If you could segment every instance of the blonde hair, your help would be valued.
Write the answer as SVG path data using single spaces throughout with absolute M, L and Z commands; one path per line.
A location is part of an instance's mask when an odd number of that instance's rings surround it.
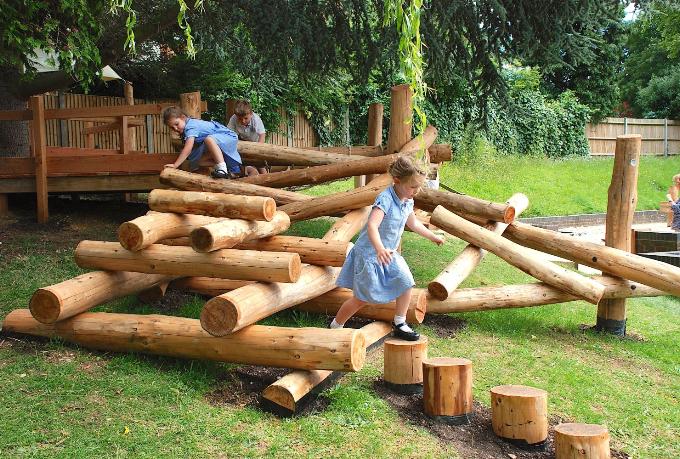
M 252 106 L 248 100 L 238 100 L 236 103 L 234 110 L 234 113 L 239 117 L 245 116 L 251 113 L 252 113 Z
M 427 176 L 429 168 L 427 164 L 423 162 L 415 160 L 409 156 L 403 155 L 405 156 L 400 156 L 391 163 L 387 171 L 393 178 L 397 178 L 401 180 L 407 179 L 416 175 Z
M 189 118 L 189 116 L 180 108 L 176 106 L 170 106 L 163 110 L 162 115 L 163 120 L 164 124 L 169 124 L 167 123 L 172 119 L 185 117 L 183 118 Z

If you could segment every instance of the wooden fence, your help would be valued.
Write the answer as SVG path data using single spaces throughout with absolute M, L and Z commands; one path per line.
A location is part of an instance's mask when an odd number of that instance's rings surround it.
M 278 131 L 268 132 L 266 141 L 271 144 L 304 148 L 315 147 L 319 145 L 319 136 L 303 114 L 299 112 L 293 116 L 288 115 L 284 110 L 280 108 L 279 113 L 282 119 Z M 130 127 L 135 131 L 136 143 L 136 149 L 150 153 L 166 153 L 175 151 L 171 141 L 171 134 L 168 128 L 162 123 L 161 114 L 143 116 L 144 122 L 142 126 Z M 84 132 L 87 125 L 91 122 L 94 126 L 106 124 L 82 120 L 48 120 L 46 128 L 47 136 L 47 145 L 51 147 L 64 147 L 87 148 L 87 136 Z M 45 109 L 99 107 L 126 105 L 125 99 L 121 97 L 110 97 L 79 94 L 60 93 L 45 95 Z M 120 148 L 118 130 L 94 134 L 94 148 L 118 150 Z M 135 104 L 177 102 L 170 100 L 148 101 L 141 99 L 135 99 Z
M 680 121 L 675 120 L 657 119 L 613 118 L 607 118 L 598 124 L 587 123 L 585 131 L 589 142 L 591 155 L 593 156 L 614 155 L 616 136 L 624 134 L 642 134 L 642 154 L 651 155 L 673 155 L 680 154 Z

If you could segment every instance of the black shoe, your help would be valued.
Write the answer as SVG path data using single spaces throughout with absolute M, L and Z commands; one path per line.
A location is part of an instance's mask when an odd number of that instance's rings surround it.
M 410 341 L 415 341 L 419 340 L 420 336 L 418 332 L 412 331 L 408 331 L 403 327 L 408 324 L 404 323 L 397 325 L 393 323 L 393 333 L 394 337 L 405 340 Z
M 228 179 L 233 179 L 238 177 L 236 174 L 222 170 L 216 169 L 211 172 L 211 177 L 215 178 Z

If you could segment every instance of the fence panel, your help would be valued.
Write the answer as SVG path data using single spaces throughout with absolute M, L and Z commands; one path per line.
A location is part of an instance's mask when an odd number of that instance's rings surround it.
M 680 121 L 675 120 L 653 119 L 619 118 L 607 118 L 599 124 L 586 124 L 586 135 L 588 139 L 592 156 L 614 155 L 616 136 L 624 134 L 640 134 L 642 138 L 642 155 L 673 155 L 680 154 Z

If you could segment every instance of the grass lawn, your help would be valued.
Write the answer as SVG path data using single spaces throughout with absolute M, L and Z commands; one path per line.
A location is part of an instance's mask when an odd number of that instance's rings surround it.
M 454 446 L 425 429 L 409 423 L 371 388 L 383 369 L 380 353 L 372 357 L 362 372 L 346 376 L 324 393 L 329 406 L 308 416 L 282 420 L 239 401 L 216 403 L 211 395 L 230 389 L 229 364 L 90 351 L 53 340 L 48 342 L 0 336 L 0 457 L 377 457 L 460 457 Z M 580 330 L 579 324 L 594 324 L 596 309 L 590 304 L 577 302 L 532 308 L 457 315 L 467 322 L 452 338 L 441 338 L 425 325 L 420 330 L 430 338 L 429 355 L 465 357 L 473 360 L 475 399 L 489 406 L 489 388 L 499 384 L 528 384 L 548 390 L 551 423 L 566 420 L 607 424 L 612 435 L 612 447 L 637 458 L 680 458 L 680 357 L 679 333 L 680 301 L 672 297 L 629 299 L 629 331 L 639 338 L 622 340 Z M 55 203 L 49 226 L 36 227 L 31 209 L 18 210 L 14 216 L 0 221 L 0 319 L 14 308 L 26 308 L 34 289 L 65 280 L 83 272 L 73 263 L 73 247 L 82 239 L 115 240 L 117 225 L 146 211 L 145 207 L 87 203 Z M 496 163 L 444 168 L 443 182 L 460 191 L 499 201 L 519 190 L 529 195 L 531 216 L 604 211 L 611 160 L 549 162 L 539 159 L 504 159 Z M 451 238 L 441 249 L 410 233 L 404 236 L 404 254 L 421 287 L 434 277 L 465 245 Z M 679 159 L 644 158 L 641 171 L 639 208 L 652 208 L 664 195 L 667 182 L 680 166 Z M 197 318 L 204 299 L 187 295 L 177 304 L 139 305 L 134 298 L 125 298 L 97 309 L 103 311 L 171 314 Z M 528 282 L 529 277 L 490 254 L 462 287 Z M 284 311 L 266 322 L 284 325 L 325 326 L 326 318 Z M 326 218 L 294 225 L 290 233 L 318 237 L 331 225 Z M 307 191 L 320 194 L 347 186 L 345 182 Z M 590 173 L 596 182 L 576 181 Z M 553 178 L 568 175 L 567 181 Z

